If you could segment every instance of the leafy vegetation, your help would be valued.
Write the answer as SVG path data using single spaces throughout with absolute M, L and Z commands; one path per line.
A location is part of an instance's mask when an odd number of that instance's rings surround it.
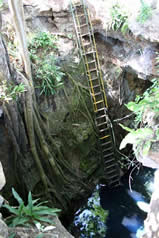
M 62 210 L 54 208 L 50 208 L 47 206 L 42 205 L 47 202 L 42 202 L 38 203 L 39 199 L 37 199 L 33 200 L 32 197 L 31 192 L 29 192 L 28 197 L 28 203 L 25 207 L 24 202 L 17 192 L 16 192 L 14 188 L 12 188 L 12 194 L 19 204 L 19 206 L 17 207 L 13 207 L 7 204 L 6 203 L 3 207 L 7 208 L 13 215 L 6 219 L 7 224 L 12 227 L 18 226 L 21 225 L 30 225 L 35 224 L 38 222 L 52 223 L 54 222 L 47 217 L 48 216 L 55 216 Z
M 135 123 L 135 128 L 137 128 L 139 124 L 142 120 L 144 112 L 148 109 L 155 112 L 156 114 L 156 116 L 159 112 L 159 93 L 158 95 L 159 88 L 159 84 L 157 79 L 154 79 L 153 81 L 152 79 L 153 85 L 146 90 L 142 96 L 137 96 L 135 100 L 135 102 L 130 102 L 127 104 L 127 108 L 132 111 L 136 114 Z
M 8 102 L 12 100 L 16 100 L 17 97 L 22 93 L 26 91 L 25 86 L 23 83 L 18 84 L 20 85 L 15 85 L 11 83 L 6 82 L 8 81 L 3 80 L 2 82 L 1 80 L 0 87 L 0 101 L 3 101 Z
M 157 133 L 156 131 L 157 138 L 155 139 L 153 138 L 154 134 L 153 130 L 150 128 L 141 128 L 134 130 L 135 129 L 131 129 L 122 125 L 121 126 L 121 127 L 129 132 L 122 141 L 120 145 L 120 149 L 126 148 L 125 147 L 126 145 L 130 143 L 133 144 L 136 154 L 137 153 L 142 150 L 142 152 L 145 156 L 148 153 L 151 146 L 151 143 L 156 141 L 159 140 L 159 130 Z
M 140 12 L 137 18 L 137 21 L 141 23 L 142 24 L 152 16 L 152 9 L 150 5 L 144 2 L 144 0 L 140 0 L 141 6 Z
M 99 237 L 104 238 L 106 233 L 106 228 L 105 223 L 108 216 L 108 211 L 104 210 L 101 206 L 100 203 L 99 190 L 99 186 L 97 186 L 96 189 L 90 198 L 89 198 L 86 206 L 82 207 L 79 211 L 78 215 L 75 216 L 75 222 L 76 226 L 81 227 L 80 232 L 81 237 L 89 237 L 94 238 Z
M 65 73 L 61 72 L 60 67 L 56 66 L 55 62 L 55 58 L 52 56 L 48 57 L 50 58 L 44 60 L 44 61 L 40 63 L 40 66 L 38 70 L 37 71 L 37 79 L 42 79 L 40 85 L 38 86 L 37 87 L 41 89 L 40 95 L 41 94 L 43 93 L 48 96 L 51 95 L 55 94 L 57 88 L 61 87 L 63 85 L 62 78 L 65 75 L 63 74 Z
M 1 9 L 3 5 L 3 1 L 1 0 L 0 1 L 0 9 Z
M 135 102 L 130 102 L 126 105 L 129 110 L 133 111 L 136 115 L 134 126 L 135 129 L 131 129 L 122 125 L 121 125 L 123 129 L 127 130 L 129 132 L 126 136 L 121 143 L 120 148 L 121 149 L 122 149 L 129 143 L 133 144 L 135 150 L 136 149 L 137 154 L 139 152 L 138 151 L 142 149 L 142 154 L 146 155 L 150 149 L 153 141 L 154 142 L 155 142 L 159 140 L 159 127 L 153 128 L 145 123 L 143 118 L 146 111 L 147 113 L 153 112 L 155 116 L 153 117 L 157 118 L 159 115 L 159 83 L 157 79 L 153 79 L 153 85 L 145 91 L 145 93 L 141 96 L 137 96 Z
M 120 4 L 115 4 L 111 9 L 111 15 L 112 19 L 111 23 L 110 28 L 115 31 L 120 30 L 121 30 L 121 32 L 125 34 L 127 32 L 128 28 L 128 15 L 123 11 L 119 5 Z
M 40 88 L 40 94 L 44 94 L 48 96 L 51 95 L 55 94 L 56 90 L 63 85 L 62 78 L 64 75 L 59 66 L 56 65 L 54 56 L 52 55 L 52 51 L 57 49 L 56 43 L 57 39 L 54 36 L 47 32 L 39 32 L 31 39 L 28 46 L 30 54 L 30 58 L 32 61 L 35 73 L 33 75 L 36 82 L 35 88 Z
M 48 32 L 39 32 L 37 33 L 31 37 L 31 38 L 28 44 L 28 48 L 31 56 L 37 53 L 38 51 L 38 49 L 42 49 L 46 51 L 53 49 L 56 49 L 57 48 L 56 44 L 57 38 L 50 33 Z

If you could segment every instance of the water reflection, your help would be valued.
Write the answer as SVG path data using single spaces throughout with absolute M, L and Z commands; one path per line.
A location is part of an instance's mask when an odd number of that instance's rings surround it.
M 76 227 L 79 227 L 80 231 L 80 236 L 77 236 L 77 232 L 76 234 L 74 234 L 76 238 L 78 237 L 85 238 L 95 238 L 97 237 L 104 238 L 106 233 L 106 229 L 105 222 L 108 215 L 108 212 L 103 209 L 100 204 L 100 200 L 99 193 L 100 186 L 98 185 L 97 185 L 95 190 L 92 195 L 88 200 L 86 207 L 80 209 L 76 214 L 75 218 L 74 223 Z
M 109 209 L 109 215 L 106 221 L 107 230 L 105 238 L 132 238 L 136 237 L 136 232 L 137 234 L 138 229 L 142 230 L 143 220 L 145 219 L 145 215 L 147 215 L 142 211 L 140 210 L 136 203 L 130 195 L 128 193 L 126 188 L 125 190 L 125 185 L 121 187 L 116 189 L 109 189 L 105 187 L 101 189 L 100 193 L 101 201 L 101 205 L 105 210 Z
M 123 178 L 123 186 L 114 189 L 110 189 L 104 186 L 97 185 L 95 190 L 92 195 L 88 200 L 87 204 L 78 211 L 75 215 L 74 224 L 76 228 L 79 228 L 74 232 L 72 232 L 75 238 L 140 238 L 143 231 L 143 222 L 146 216 L 146 212 L 148 211 L 149 207 L 149 201 L 152 188 L 153 181 L 152 180 L 154 171 L 149 169 L 141 170 L 139 174 L 134 175 L 131 192 L 130 190 L 128 182 L 128 175 Z M 151 184 L 151 186 L 148 185 Z M 76 231 L 79 230 L 79 232 Z

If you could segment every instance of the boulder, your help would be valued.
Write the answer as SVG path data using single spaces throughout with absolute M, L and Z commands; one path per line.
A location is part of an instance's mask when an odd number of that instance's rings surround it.
M 9 228 L 9 234 L 16 234 L 16 238 L 35 238 L 39 236 L 39 237 L 52 238 L 74 238 L 62 225 L 57 216 L 54 220 L 53 226 L 48 226 L 42 231 L 38 231 L 38 229 L 36 228 L 29 228 L 23 227 Z

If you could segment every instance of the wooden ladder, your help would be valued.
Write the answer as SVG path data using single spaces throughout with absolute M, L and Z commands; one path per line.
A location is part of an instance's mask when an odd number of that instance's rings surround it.
M 92 98 L 93 106 L 95 114 L 95 122 L 98 132 L 99 138 L 104 164 L 104 172 L 108 186 L 113 187 L 120 185 L 120 177 L 119 166 L 115 157 L 115 153 L 111 130 L 112 130 L 111 124 L 108 115 L 107 110 L 108 112 L 108 107 L 107 100 L 105 92 L 103 79 L 101 71 L 97 49 L 95 39 L 91 22 L 89 12 L 87 8 L 82 0 L 78 3 L 74 3 L 72 0 L 71 5 L 71 10 L 74 22 L 77 43 L 78 45 L 80 54 L 84 63 L 85 71 L 88 79 L 91 98 Z

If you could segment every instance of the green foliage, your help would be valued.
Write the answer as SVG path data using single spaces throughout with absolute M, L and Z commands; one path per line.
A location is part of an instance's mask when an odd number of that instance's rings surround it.
M 135 100 L 135 102 L 130 102 L 126 105 L 128 109 L 132 111 L 136 114 L 135 122 L 135 126 L 137 129 L 138 124 L 142 121 L 142 117 L 145 110 L 148 109 L 155 112 L 157 115 L 159 112 L 159 92 L 158 94 L 159 88 L 159 83 L 157 79 L 155 79 L 151 82 L 153 82 L 153 85 L 145 91 L 143 95 L 141 96 L 137 96 Z
M 115 4 L 111 9 L 111 15 L 112 19 L 111 26 L 112 30 L 117 31 L 117 30 L 121 30 L 121 32 L 125 34 L 127 32 L 128 28 L 128 15 L 123 11 L 119 5 L 120 4 Z
M 56 43 L 57 39 L 57 38 L 50 33 L 48 32 L 39 32 L 32 37 L 31 38 L 28 44 L 28 49 L 30 54 L 30 58 L 32 61 L 39 60 L 41 59 L 39 58 L 38 58 L 37 54 L 39 50 L 42 50 L 43 54 L 47 53 L 50 50 L 57 49 Z
M 95 238 L 97 237 L 104 238 L 106 233 L 106 228 L 105 223 L 108 216 L 108 211 L 106 211 L 101 207 L 100 202 L 99 191 L 99 187 L 97 187 L 96 190 L 88 200 L 88 202 L 86 206 L 82 208 L 81 207 L 81 211 L 80 215 L 77 216 L 79 217 L 75 217 L 75 223 L 79 228 L 81 225 L 81 233 L 80 231 L 81 237 L 88 237 Z
M 46 96 L 53 95 L 54 95 L 58 88 L 59 88 L 63 85 L 62 78 L 64 75 L 59 66 L 56 66 L 55 61 L 55 59 L 52 54 L 52 51 L 57 49 L 56 43 L 57 39 L 56 37 L 55 37 L 51 34 L 47 32 L 39 32 L 30 40 L 28 48 L 30 53 L 30 58 L 33 64 L 34 70 L 34 75 L 35 86 L 36 88 L 40 88 L 40 94 L 45 94 Z
M 144 155 L 147 155 L 150 149 L 153 142 L 159 141 L 159 130 L 158 126 L 153 127 L 148 124 L 148 126 L 145 122 L 144 118 L 146 113 L 152 113 L 154 119 L 158 117 L 159 115 L 159 80 L 157 79 L 153 79 L 152 82 L 153 82 L 152 86 L 147 89 L 142 96 L 137 96 L 134 102 L 130 102 L 126 105 L 129 110 L 133 111 L 136 115 L 134 126 L 134 129 L 131 129 L 122 125 L 121 126 L 121 127 L 129 132 L 126 136 L 122 141 L 119 149 L 123 149 L 128 143 L 133 144 L 133 147 L 135 151 L 135 153 L 139 153 L 137 152 L 141 150 Z M 158 64 L 159 62 L 159 56 L 157 56 L 156 60 Z M 142 128 L 137 128 L 140 126 Z
M 152 129 L 150 128 L 140 128 L 136 130 L 131 129 L 120 124 L 121 127 L 129 132 L 122 141 L 120 145 L 120 149 L 121 149 L 125 148 L 127 144 L 132 144 L 136 147 L 137 145 L 138 150 L 142 149 L 142 153 L 145 155 L 147 154 L 151 146 L 151 144 L 154 140 L 153 137 L 154 133 Z M 144 141 L 145 143 L 142 142 Z
M 63 71 L 62 73 L 59 67 L 55 65 L 55 60 L 53 56 L 50 56 L 50 57 L 42 62 L 38 70 L 37 71 L 37 79 L 40 79 L 41 81 L 40 85 L 37 87 L 41 89 L 41 94 L 43 93 L 48 96 L 50 95 L 54 95 L 57 89 L 63 85 L 62 78 L 64 75 Z
M 30 41 L 28 45 L 29 50 L 32 49 L 38 49 L 40 48 L 45 49 L 49 50 L 47 49 L 57 48 L 56 44 L 55 43 L 57 40 L 57 38 L 50 33 L 48 32 L 38 32 Z
M 144 0 L 140 0 L 141 4 L 141 7 L 140 12 L 137 18 L 137 21 L 141 23 L 142 24 L 152 16 L 152 10 L 151 6 L 144 2 Z
M 0 10 L 2 8 L 3 4 L 3 0 L 0 0 Z
M 0 100 L 3 101 L 8 102 L 12 100 L 16 100 L 17 97 L 22 93 L 26 91 L 25 86 L 23 83 L 18 84 L 20 85 L 15 85 L 10 82 L 8 84 L 8 82 L 3 80 L 0 85 Z
M 126 136 L 122 141 L 119 149 L 123 149 L 128 143 L 133 144 L 134 148 L 137 148 L 137 152 L 142 149 L 142 153 L 145 155 L 147 154 L 151 147 L 152 142 L 155 142 L 159 140 L 159 130 L 157 127 L 154 131 L 154 128 L 150 128 L 146 126 L 143 123 L 142 126 L 144 128 L 138 128 L 143 119 L 143 116 L 146 110 L 148 112 L 153 112 L 157 116 L 155 117 L 159 116 L 159 83 L 157 79 L 153 79 L 153 85 L 145 91 L 145 93 L 141 96 L 137 96 L 135 102 L 130 102 L 126 105 L 129 110 L 133 111 L 136 115 L 134 129 L 131 129 L 122 125 L 121 126 L 121 127 L 129 132 Z
M 47 202 L 44 202 L 36 203 L 40 200 L 38 199 L 33 200 L 32 197 L 31 192 L 29 192 L 28 197 L 28 204 L 25 206 L 24 202 L 17 192 L 16 192 L 14 188 L 12 188 L 12 194 L 19 204 L 19 206 L 17 207 L 13 207 L 7 204 L 6 203 L 3 207 L 7 208 L 13 215 L 7 219 L 6 220 L 7 224 L 12 227 L 15 227 L 20 225 L 24 225 L 35 224 L 38 222 L 53 223 L 47 216 L 56 216 L 59 211 L 60 213 L 60 209 L 53 208 L 49 208 L 49 207 L 42 205 Z

